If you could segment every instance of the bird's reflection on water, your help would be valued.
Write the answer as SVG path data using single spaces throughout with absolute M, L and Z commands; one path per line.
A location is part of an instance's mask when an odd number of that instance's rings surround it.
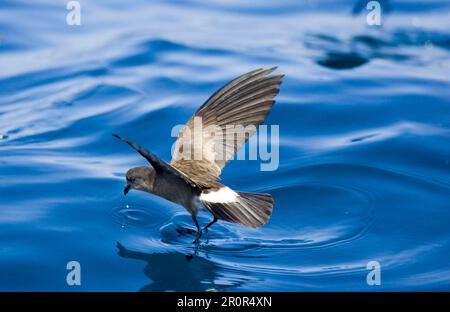
M 147 264 L 144 270 L 145 274 L 152 282 L 142 287 L 139 291 L 223 291 L 229 288 L 235 289 L 242 285 L 250 280 L 244 273 L 233 269 L 234 272 L 225 272 L 231 270 L 222 267 L 204 257 L 198 255 L 196 251 L 192 254 L 184 254 L 180 252 L 158 253 L 150 253 L 128 250 L 123 245 L 117 242 L 118 254 L 120 257 L 145 261 Z

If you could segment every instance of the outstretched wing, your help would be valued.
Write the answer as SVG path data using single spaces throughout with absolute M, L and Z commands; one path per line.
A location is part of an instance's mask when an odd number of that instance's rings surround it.
M 171 165 L 186 173 L 192 180 L 205 185 L 210 185 L 217 181 L 223 168 L 229 160 L 233 158 L 236 152 L 256 131 L 258 126 L 262 123 L 275 102 L 274 98 L 278 94 L 283 75 L 270 75 L 277 67 L 266 69 L 258 69 L 245 74 L 233 80 L 217 91 L 201 106 L 182 129 L 175 145 Z
M 113 136 L 125 142 L 129 145 L 134 149 L 148 161 L 157 173 L 166 173 L 171 174 L 183 180 L 190 185 L 195 188 L 201 188 L 186 175 L 178 169 L 173 167 L 149 151 L 143 148 L 137 144 L 127 139 L 123 138 L 116 134 L 113 134 Z

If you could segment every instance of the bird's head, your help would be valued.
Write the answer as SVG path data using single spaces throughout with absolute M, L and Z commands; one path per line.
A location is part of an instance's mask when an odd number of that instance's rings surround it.
M 134 189 L 143 191 L 152 192 L 153 188 L 155 173 L 154 169 L 149 167 L 137 167 L 131 169 L 127 171 L 126 175 L 126 179 L 127 183 L 123 191 L 125 196 L 129 191 L 130 189 Z

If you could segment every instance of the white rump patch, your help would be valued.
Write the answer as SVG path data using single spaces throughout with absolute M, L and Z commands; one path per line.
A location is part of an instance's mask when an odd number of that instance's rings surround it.
M 231 189 L 227 187 L 223 187 L 218 190 L 213 192 L 206 193 L 202 193 L 200 196 L 200 200 L 215 203 L 225 203 L 236 202 L 237 200 L 238 194 L 234 191 Z

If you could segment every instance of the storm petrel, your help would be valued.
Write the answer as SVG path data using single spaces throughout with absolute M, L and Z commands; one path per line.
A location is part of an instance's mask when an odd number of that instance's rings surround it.
M 263 122 L 275 102 L 274 98 L 278 94 L 283 75 L 270 75 L 277 67 L 266 69 L 257 69 L 240 76 L 230 82 L 214 93 L 196 112 L 182 129 L 175 144 L 171 164 L 167 163 L 149 151 L 130 141 L 114 134 L 115 137 L 127 143 L 138 152 L 150 163 L 151 167 L 144 166 L 130 169 L 126 174 L 127 183 L 124 189 L 125 196 L 132 189 L 140 190 L 157 195 L 182 206 L 190 213 L 197 228 L 197 234 L 194 242 L 198 242 L 203 232 L 219 219 L 253 228 L 257 228 L 267 223 L 272 213 L 274 202 L 271 194 L 242 192 L 235 191 L 219 182 L 221 172 L 228 160 L 232 159 L 239 147 L 246 143 L 250 136 L 256 132 L 256 128 Z M 247 132 L 241 135 L 233 133 L 232 145 L 227 137 L 211 135 L 211 126 L 225 128 L 240 125 Z M 213 220 L 202 229 L 199 225 L 196 217 L 199 210 L 208 210 L 213 216 Z M 201 140 L 200 157 L 191 157 L 193 150 L 186 153 L 186 146 L 190 149 L 195 149 L 198 144 L 190 142 L 194 136 L 199 136 Z M 201 118 L 202 126 L 202 131 L 195 133 L 195 118 Z M 254 130 L 248 131 L 248 126 L 252 126 Z M 220 154 L 217 146 L 223 148 Z

